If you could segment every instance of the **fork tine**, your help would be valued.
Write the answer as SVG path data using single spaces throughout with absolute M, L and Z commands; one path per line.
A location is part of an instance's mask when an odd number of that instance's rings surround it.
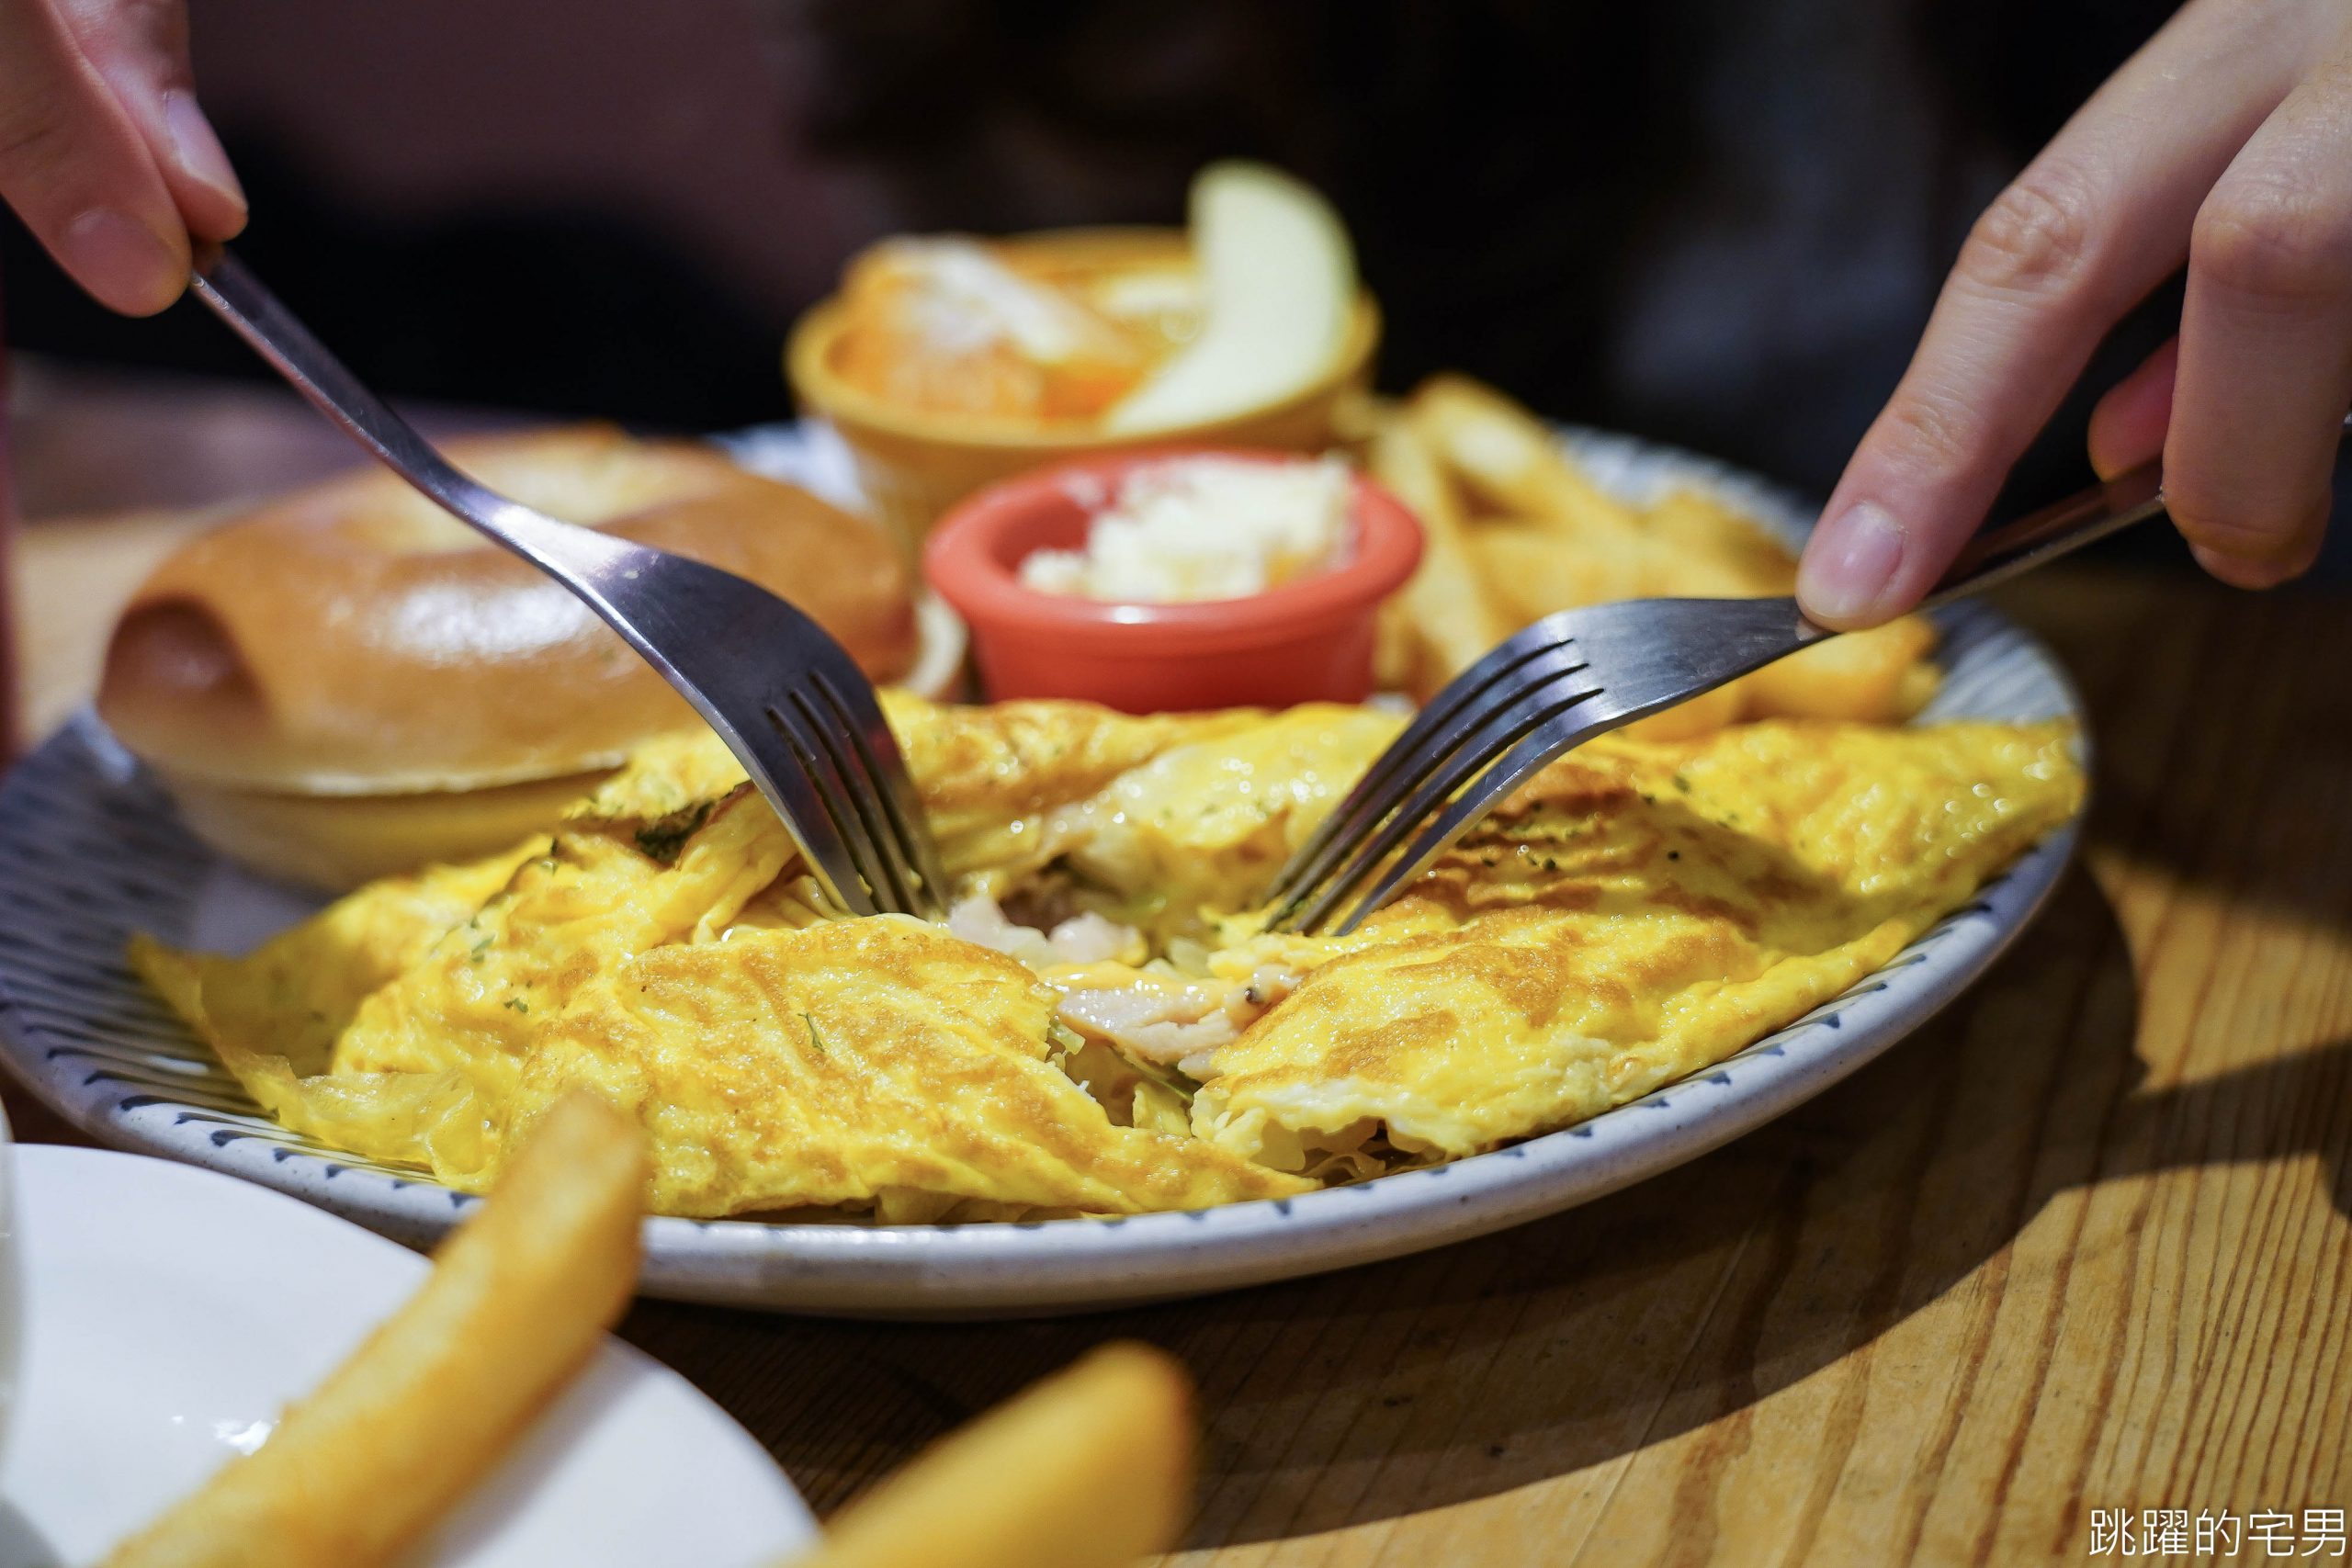
M 876 908 L 933 918 L 943 912 L 945 880 L 937 866 L 936 852 L 895 740 L 869 682 L 836 642 L 796 612 L 805 632 L 793 650 L 802 663 L 803 678 L 786 695 L 797 715 L 797 750 L 817 751 L 831 773 L 819 774 L 836 824 L 860 868 Z
M 934 896 L 915 863 L 910 839 L 927 843 L 927 834 L 913 834 L 895 806 L 891 783 L 883 764 L 871 755 L 850 708 L 822 670 L 813 672 L 809 684 L 812 716 L 826 736 L 835 761 L 851 790 L 855 808 L 888 874 L 890 904 L 896 911 L 928 918 L 933 914 Z
M 909 779 L 900 769 L 886 771 L 880 798 L 888 818 L 894 841 L 911 868 L 915 883 L 915 896 L 909 911 L 927 919 L 941 919 L 947 914 L 948 886 L 924 812 Z M 854 732 L 853 739 L 858 739 L 863 751 L 863 739 Z
M 1286 928 L 1311 931 L 1330 915 L 1431 812 L 1477 775 L 1530 729 L 1552 721 L 1600 694 L 1579 665 L 1544 675 L 1483 720 L 1466 741 L 1432 769 L 1400 807 L 1363 839 L 1341 870 L 1332 875 L 1286 919 L 1276 917 Z
M 873 795 L 885 818 L 884 838 L 912 882 L 905 911 L 935 919 L 945 914 L 948 884 L 940 864 L 925 812 L 914 790 L 901 753 L 868 683 L 853 667 L 857 679 L 844 682 L 822 667 L 816 671 L 815 683 L 832 705 L 866 777 L 876 786 Z
M 1385 751 L 1373 771 L 1326 823 L 1327 829 L 1337 822 L 1340 828 L 1294 859 L 1284 877 L 1283 906 L 1285 910 L 1302 900 L 1388 818 L 1415 790 L 1492 721 L 1495 704 L 1465 700 L 1451 705 L 1451 712 L 1415 738 L 1409 729 Z M 1516 695 L 1583 671 L 1589 666 L 1572 643 L 1539 648 L 1521 658 L 1503 679 L 1482 684 L 1474 697 L 1514 702 Z
M 813 674 L 807 686 L 792 694 L 810 728 L 821 737 L 884 878 L 873 886 L 878 906 L 899 912 L 914 911 L 918 882 L 881 798 L 884 787 L 875 777 L 845 715 L 828 689 L 821 674 Z
M 1345 855 L 1349 847 L 1390 812 L 1423 769 L 1408 775 L 1408 762 L 1435 761 L 1457 745 L 1467 728 L 1457 720 L 1476 710 L 1492 687 L 1531 661 L 1571 641 L 1556 615 L 1541 619 L 1504 640 L 1442 688 L 1399 735 L 1282 870 L 1266 898 L 1290 908 Z M 1435 748 L 1434 739 L 1442 729 L 1452 733 L 1442 750 Z
M 763 712 L 779 740 L 792 752 L 797 764 L 794 780 L 777 779 L 794 810 L 785 819 L 787 830 L 838 903 L 853 915 L 877 914 L 864 867 L 844 825 L 856 819 L 836 802 L 841 786 L 828 756 L 815 739 L 804 732 L 789 704 L 766 705 Z M 870 886 L 883 886 L 878 878 Z
M 1597 735 L 1623 724 L 1638 715 L 1627 709 L 1599 719 L 1561 712 L 1525 736 L 1423 829 L 1394 864 L 1368 889 L 1332 934 L 1348 935 L 1396 890 L 1421 874 L 1496 803 L 1555 758 Z
M 836 902 L 854 914 L 873 914 L 876 897 L 915 911 L 940 901 L 945 886 L 896 747 L 863 674 L 829 634 L 789 602 L 721 568 L 556 521 L 497 493 L 459 471 L 343 367 L 232 254 L 216 245 L 200 248 L 192 288 L 318 409 L 425 496 L 549 575 L 594 611 L 709 723 L 741 761 Z M 742 655 L 762 640 L 831 687 L 817 698 L 771 697 L 757 662 Z
M 877 789 L 866 779 L 854 756 L 854 749 L 820 698 L 804 685 L 788 692 L 787 700 L 800 722 L 799 733 L 813 739 L 824 764 L 817 778 L 878 911 L 906 911 L 911 906 L 910 876 L 891 852 L 889 833 L 877 801 Z

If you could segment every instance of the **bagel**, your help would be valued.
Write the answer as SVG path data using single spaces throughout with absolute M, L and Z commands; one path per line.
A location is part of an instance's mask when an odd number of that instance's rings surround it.
M 158 566 L 121 614 L 107 652 L 96 707 L 110 729 L 174 790 L 198 835 L 256 869 L 314 886 L 338 889 L 420 863 L 489 852 L 552 818 L 647 737 L 700 722 L 665 682 L 566 589 L 444 513 L 390 472 L 370 468 L 272 500 L 190 540 Z M 877 683 L 905 680 L 922 652 L 908 562 L 884 531 L 791 485 L 746 472 L 712 446 L 633 439 L 608 426 L 582 426 L 449 443 L 449 458 L 486 485 L 539 511 L 731 570 L 786 597 L 826 628 Z

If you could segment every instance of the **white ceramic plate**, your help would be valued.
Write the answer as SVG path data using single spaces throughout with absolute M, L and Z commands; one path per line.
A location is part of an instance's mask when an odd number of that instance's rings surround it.
M 263 1439 L 282 1406 L 311 1386 L 415 1288 L 430 1266 L 416 1255 L 315 1208 L 209 1171 L 109 1151 L 28 1145 L 15 1150 L 14 1192 L 23 1299 L 23 1376 L 0 1467 L 0 1562 L 17 1568 L 91 1562 L 229 1458 Z M 761 1445 L 682 1379 L 617 1340 L 608 1340 L 590 1367 L 413 1561 L 469 1568 L 636 1568 L 661 1562 L 753 1568 L 815 1536 L 809 1514 Z
M 1117 1220 L 952 1227 L 649 1220 L 643 1288 L 654 1295 L 810 1312 L 903 1316 L 1053 1312 L 1192 1294 L 1374 1261 L 1501 1228 L 1596 1198 L 1721 1145 L 1837 1082 L 1918 1026 L 1973 979 L 2022 928 L 2055 883 L 2075 846 L 2072 827 L 2052 837 L 1871 978 L 1713 1069 L 1571 1129 L 1461 1162 L 1284 1200 Z M 37 751 L 0 788 L 0 1054 L 61 1112 L 102 1139 L 229 1171 L 305 1198 L 405 1242 L 431 1241 L 471 1201 L 410 1172 L 371 1167 L 289 1134 L 257 1115 L 241 1089 L 123 968 L 120 948 L 133 929 L 198 947 L 239 950 L 302 913 L 306 905 L 228 866 L 186 834 L 159 788 L 86 716 Z M 1987 608 L 1964 604 L 1940 615 L 1946 682 L 1925 716 L 2029 720 L 2081 714 L 2071 687 L 2044 648 Z M 1811 513 L 1781 493 L 1699 458 L 1616 437 L 1573 432 L 1568 438 L 1603 483 L 1632 496 L 1674 482 L 1712 486 L 1793 538 Z M 733 439 L 744 461 L 846 498 L 846 467 L 826 433 L 784 426 Z

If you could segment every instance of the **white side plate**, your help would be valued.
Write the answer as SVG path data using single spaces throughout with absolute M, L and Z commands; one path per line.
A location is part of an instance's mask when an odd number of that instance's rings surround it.
M 32 1145 L 14 1151 L 18 1255 L 24 1294 L 24 1375 L 0 1467 L 0 1562 L 19 1568 L 91 1562 L 233 1455 L 262 1441 L 283 1407 L 314 1384 L 421 1282 L 430 1265 L 416 1255 L 310 1206 L 209 1171 L 108 1151 Z M 413 1559 L 443 1568 L 636 1568 L 661 1562 L 753 1568 L 815 1537 L 809 1514 L 761 1445 L 684 1380 L 618 1340 L 608 1340 L 584 1373 Z

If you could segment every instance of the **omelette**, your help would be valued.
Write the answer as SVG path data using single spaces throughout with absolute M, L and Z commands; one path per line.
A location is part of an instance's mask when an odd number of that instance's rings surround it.
M 371 884 L 244 956 L 199 955 L 139 938 L 131 962 L 275 1119 L 334 1146 L 473 1191 L 489 1186 L 517 1134 L 574 1085 L 594 1086 L 650 1134 L 655 1212 L 703 1217 L 832 1210 L 909 1223 L 1120 1214 L 1270 1198 L 1472 1155 L 1573 1124 L 1722 1060 L 1868 976 L 2077 808 L 2084 786 L 2065 727 L 1963 723 L 1902 728 L 1797 720 L 1748 724 L 1673 744 L 1600 737 L 1544 770 L 1385 908 L 1341 939 L 1269 932 L 1259 904 L 1275 872 L 1399 728 L 1394 716 L 1349 706 L 1131 716 L 1069 702 L 941 707 L 891 693 L 886 703 L 955 886 L 947 919 L 843 918 L 828 906 L 779 822 L 714 736 L 683 734 L 649 744 L 551 833 L 489 860 Z

